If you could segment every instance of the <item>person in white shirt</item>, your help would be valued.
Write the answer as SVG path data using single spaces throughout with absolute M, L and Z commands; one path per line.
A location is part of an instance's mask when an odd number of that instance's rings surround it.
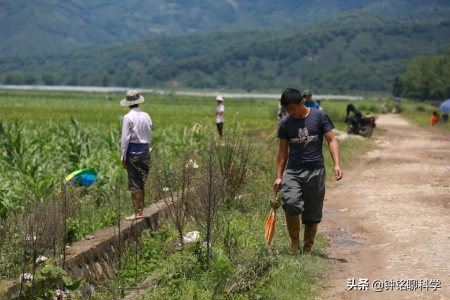
M 321 106 L 321 100 L 316 100 L 316 102 L 320 110 L 324 110 L 323 109 Z
M 218 129 L 219 134 L 219 138 L 222 144 L 223 142 L 223 135 L 224 115 L 224 103 L 223 105 L 224 100 L 222 96 L 218 95 L 215 100 L 217 101 L 217 106 L 215 110 L 216 121 L 216 125 Z
M 128 188 L 131 192 L 131 196 L 134 208 L 134 214 L 126 218 L 126 220 L 133 220 L 145 218 L 143 214 L 145 194 L 145 184 L 149 172 L 150 164 L 150 151 L 152 128 L 152 122 L 149 115 L 139 109 L 139 104 L 145 101 L 144 97 L 140 95 L 138 91 L 131 90 L 126 93 L 126 98 L 120 101 L 121 106 L 129 107 L 130 111 L 125 115 L 123 119 L 121 143 L 121 159 L 123 167 L 127 170 L 128 176 Z

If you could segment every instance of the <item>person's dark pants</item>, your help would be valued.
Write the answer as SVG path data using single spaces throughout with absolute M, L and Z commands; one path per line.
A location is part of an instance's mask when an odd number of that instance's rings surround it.
M 128 186 L 129 190 L 138 190 L 145 191 L 145 185 L 149 171 L 150 167 L 150 154 L 146 153 L 127 155 L 126 161 L 128 177 Z
M 219 133 L 219 136 L 223 136 L 223 127 L 224 123 L 223 122 L 221 123 L 216 123 L 217 128 Z
M 296 170 L 288 169 L 283 173 L 282 188 L 282 206 L 285 212 L 286 216 L 302 215 L 302 224 L 309 224 L 320 223 L 322 218 L 322 211 L 325 194 L 325 181 L 326 177 L 325 168 L 313 170 Z

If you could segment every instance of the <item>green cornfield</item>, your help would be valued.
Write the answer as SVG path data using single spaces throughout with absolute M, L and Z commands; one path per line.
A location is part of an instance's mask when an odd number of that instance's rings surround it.
M 45 200 L 53 188 L 70 173 L 80 168 L 94 168 L 98 174 L 97 189 L 102 191 L 101 195 L 106 198 L 112 186 L 118 186 L 125 181 L 126 174 L 120 164 L 120 148 L 121 118 L 128 110 L 118 104 L 123 94 L 75 93 L 29 91 L 25 92 L 13 91 L 1 91 L 0 96 L 0 134 L 1 138 L 0 183 L 0 218 L 5 219 L 13 212 L 19 212 L 26 208 L 29 203 Z M 149 113 L 153 122 L 153 144 L 158 152 L 168 159 L 186 150 L 195 151 L 198 131 L 206 122 L 214 122 L 214 111 L 216 103 L 213 99 L 201 97 L 188 97 L 146 95 L 146 102 L 141 105 L 141 109 Z M 226 118 L 241 120 L 256 131 L 273 130 L 277 100 L 239 100 L 226 100 Z
M 112 198 L 111 193 L 116 188 L 125 188 L 126 172 L 120 166 L 120 147 L 121 117 L 127 113 L 127 109 L 118 104 L 123 97 L 122 93 L 98 93 L 1 90 L 0 95 L 0 219 L 5 220 L 12 213 L 21 212 L 37 201 L 45 201 L 58 184 L 70 173 L 80 168 L 93 168 L 99 173 L 95 188 L 100 198 L 97 204 L 102 204 L 103 200 Z M 168 95 L 145 94 L 146 101 L 139 107 L 150 114 L 153 122 L 153 132 L 152 143 L 159 155 L 166 158 L 177 157 L 184 151 L 195 151 L 199 137 L 199 132 L 204 125 L 214 123 L 214 111 L 216 104 L 215 98 Z M 260 144 L 264 136 L 275 133 L 277 126 L 276 114 L 278 103 L 278 99 L 225 99 L 225 109 L 226 123 L 235 119 L 246 127 L 255 145 Z M 345 130 L 345 108 L 347 101 L 325 101 L 321 103 L 339 130 Z M 365 111 L 378 112 L 380 101 L 364 101 L 355 103 Z

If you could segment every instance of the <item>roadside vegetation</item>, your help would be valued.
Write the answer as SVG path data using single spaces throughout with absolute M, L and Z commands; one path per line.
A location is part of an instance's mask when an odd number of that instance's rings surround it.
M 442 117 L 440 119 L 433 127 L 430 127 L 429 122 L 430 122 L 430 118 L 435 110 L 440 116 L 443 116 L 439 110 L 439 107 L 433 106 L 431 102 L 424 102 L 420 103 L 416 102 L 405 101 L 401 106 L 405 108 L 401 115 L 403 117 L 415 124 L 425 127 L 432 128 L 430 129 L 437 130 L 450 131 L 450 122 L 445 123 L 442 121 Z
M 312 256 L 306 257 L 285 255 L 289 243 L 283 213 L 279 211 L 274 239 L 270 247 L 263 239 L 265 220 L 268 213 L 275 171 L 275 158 L 278 144 L 276 137 L 276 118 L 277 100 L 226 99 L 226 129 L 227 143 L 225 147 L 216 147 L 213 120 L 214 101 L 208 98 L 144 95 L 146 100 L 141 109 L 149 112 L 154 122 L 152 179 L 147 183 L 146 204 L 169 195 L 176 190 L 185 189 L 185 203 L 196 203 L 195 208 L 183 215 L 183 206 L 172 212 L 172 219 L 155 232 L 149 232 L 139 245 L 132 246 L 119 265 L 117 281 L 95 296 L 99 299 L 110 299 L 140 287 L 146 277 L 152 286 L 146 297 L 151 298 L 183 299 L 180 293 L 201 299 L 216 297 L 235 299 L 290 299 L 302 294 L 305 300 L 317 296 L 326 285 L 330 270 L 324 250 L 327 244 L 320 235 Z M 48 264 L 58 265 L 57 258 L 67 245 L 102 227 L 114 225 L 124 214 L 131 212 L 129 197 L 126 191 L 126 172 L 120 168 L 119 156 L 120 130 L 120 117 L 128 111 L 118 105 L 121 95 L 111 94 L 112 102 L 108 101 L 105 94 L 1 91 L 0 96 L 0 109 L 6 113 L 1 115 L 1 147 L 0 174 L 2 181 L 0 204 L 0 276 L 9 280 L 24 272 L 35 273 L 43 268 L 35 262 L 41 254 L 50 258 Z M 353 159 L 369 150 L 374 145 L 369 141 L 347 139 L 340 141 L 343 168 L 347 167 Z M 98 174 L 97 182 L 88 188 L 67 185 L 63 179 L 71 172 L 85 167 L 94 168 Z M 348 102 L 329 100 L 321 103 L 339 130 L 345 131 L 345 108 Z M 199 230 L 200 240 L 192 244 L 181 244 L 181 234 Z M 355 104 L 362 112 L 378 110 L 381 102 L 362 101 Z M 329 174 L 327 186 L 333 186 L 332 162 L 325 144 L 324 153 Z M 195 159 L 200 167 L 211 166 L 206 173 L 192 170 L 186 162 Z M 190 191 L 191 186 L 200 187 L 194 192 Z
M 93 295 L 98 299 L 119 298 L 120 294 L 140 289 L 142 299 L 311 299 L 317 297 L 327 286 L 332 269 L 328 262 L 325 250 L 329 244 L 319 235 L 311 256 L 287 256 L 287 249 L 290 243 L 282 210 L 278 211 L 277 223 L 272 245 L 268 245 L 263 237 L 265 221 L 269 211 L 269 200 L 274 194 L 271 187 L 275 170 L 275 155 L 279 146 L 274 132 L 263 137 L 263 142 L 253 146 L 247 165 L 249 170 L 240 178 L 243 185 L 229 189 L 236 194 L 226 192 L 216 205 L 210 206 L 204 197 L 209 191 L 206 186 L 195 185 L 196 178 L 206 178 L 192 173 L 205 172 L 210 175 L 203 156 L 199 155 L 197 162 L 200 166 L 198 171 L 190 172 L 188 165 L 178 164 L 179 168 L 172 169 L 172 185 L 178 188 L 176 195 L 179 201 L 188 207 L 176 207 L 170 212 L 171 221 L 167 222 L 155 232 L 144 233 L 143 242 L 138 246 L 132 247 L 122 262 L 122 268 L 115 282 L 104 288 L 103 292 Z M 341 141 L 344 169 L 355 158 L 369 150 L 374 144 L 354 139 Z M 246 148 L 235 147 L 244 144 L 247 137 L 242 131 L 237 138 L 226 142 L 225 152 L 238 154 L 228 159 L 235 168 L 245 162 L 240 159 Z M 179 224 L 183 224 L 182 233 L 198 231 L 201 235 L 197 241 L 180 243 L 180 229 Z M 162 191 L 160 181 L 167 181 L 166 176 L 161 177 L 161 172 L 153 172 L 156 187 L 150 183 L 149 190 Z M 182 194 L 182 186 L 189 188 L 189 183 L 194 184 L 196 192 Z M 325 145 L 326 166 L 332 169 L 332 163 Z M 222 190 L 223 182 L 213 183 L 213 190 Z M 176 174 L 193 174 L 189 180 Z M 192 213 L 185 216 L 179 214 L 180 209 Z M 205 218 L 205 212 L 213 212 L 211 219 Z M 172 196 L 169 190 L 165 195 L 171 202 Z M 226 137 L 234 134 L 233 130 L 227 130 Z M 334 186 L 333 180 L 328 180 L 327 185 Z M 216 150 L 206 148 L 208 154 Z M 187 157 L 185 155 L 180 161 L 185 162 Z M 180 222 L 180 218 L 186 217 L 185 222 Z M 226 184 L 234 181 L 228 178 Z M 204 226 L 210 222 L 210 227 Z M 156 169 L 161 170 L 160 164 Z

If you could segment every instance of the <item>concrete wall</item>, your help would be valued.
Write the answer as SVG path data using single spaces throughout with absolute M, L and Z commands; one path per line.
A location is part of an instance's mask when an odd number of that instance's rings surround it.
M 134 241 L 139 241 L 143 231 L 146 229 L 156 230 L 167 218 L 167 208 L 163 200 L 145 207 L 144 212 L 145 218 L 137 221 L 128 221 L 122 220 L 120 223 L 120 234 L 118 225 L 101 229 L 93 233 L 94 239 L 88 240 L 82 240 L 75 243 L 66 251 L 65 269 L 72 279 L 84 278 L 85 281 L 81 289 L 82 295 L 86 300 L 95 290 L 95 286 L 105 285 L 111 280 L 115 279 L 116 273 L 113 262 L 119 258 Z M 20 284 L 14 284 L 9 287 L 8 294 L 8 298 L 20 289 Z

